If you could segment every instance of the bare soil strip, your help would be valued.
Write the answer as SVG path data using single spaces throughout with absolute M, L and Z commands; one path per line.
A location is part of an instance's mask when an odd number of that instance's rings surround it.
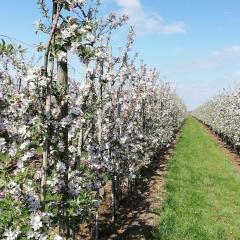
M 167 168 L 167 164 L 170 158 L 176 143 L 176 139 L 170 148 L 164 152 L 165 153 L 157 157 L 152 163 L 145 171 L 143 175 L 144 179 L 134 191 L 130 198 L 123 200 L 120 204 L 118 212 L 119 219 L 118 217 L 117 223 L 115 227 L 111 227 L 111 230 L 107 233 L 105 232 L 103 237 L 100 239 L 105 240 L 129 240 L 127 239 L 135 240 L 133 239 L 140 240 L 149 239 L 149 238 L 157 220 L 157 214 L 156 210 L 161 206 L 163 200 L 164 190 L 165 177 Z
M 167 164 L 174 150 L 177 141 L 179 137 L 179 133 L 178 136 L 173 142 L 171 146 L 154 159 L 150 166 L 143 171 L 141 182 L 138 183 L 131 196 L 122 200 L 119 204 L 117 215 L 117 221 L 115 227 L 109 220 L 106 224 L 106 219 L 110 219 L 110 191 L 108 186 L 105 191 L 107 192 L 103 202 L 105 206 L 101 206 L 100 219 L 102 219 L 102 223 L 100 223 L 100 239 L 103 240 L 140 240 L 149 239 L 157 221 L 158 214 L 157 210 L 161 205 L 163 201 L 165 177 L 166 176 Z

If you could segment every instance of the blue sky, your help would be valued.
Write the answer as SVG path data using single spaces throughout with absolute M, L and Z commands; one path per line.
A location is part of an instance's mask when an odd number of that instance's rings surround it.
M 103 14 L 112 10 L 121 13 L 128 13 L 130 16 L 130 23 L 136 25 L 137 35 L 133 50 L 139 52 L 140 57 L 151 67 L 157 67 L 164 78 L 171 82 L 176 87 L 178 92 L 184 100 L 189 109 L 193 109 L 214 95 L 223 88 L 231 88 L 240 82 L 240 48 L 240 0 L 203 0 L 199 1 L 181 0 L 103 0 L 102 10 Z M 37 8 L 36 1 L 32 0 L 13 0 L 11 1 L 2 1 L 0 11 L 0 34 L 8 35 L 16 38 L 31 44 L 39 40 L 41 38 L 35 35 L 34 30 L 33 23 L 41 17 Z M 118 38 L 125 39 L 125 32 L 118 32 Z

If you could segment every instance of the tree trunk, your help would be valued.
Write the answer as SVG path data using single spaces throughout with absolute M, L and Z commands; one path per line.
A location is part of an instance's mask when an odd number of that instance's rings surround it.
M 55 26 L 54 26 L 58 20 L 57 11 L 58 13 L 58 5 L 54 0 L 53 4 L 52 19 L 52 29 L 47 49 L 45 55 L 44 72 L 46 77 L 48 77 L 47 96 L 45 106 L 46 117 L 47 123 L 50 119 L 51 115 L 51 92 L 52 78 L 54 66 L 54 58 L 50 51 L 50 46 L 53 40 L 53 45 L 54 43 L 54 39 L 53 35 Z M 51 125 L 48 124 L 47 131 L 47 133 L 44 140 L 43 147 L 43 158 L 41 170 L 41 181 L 40 200 L 43 211 L 45 208 L 46 189 L 47 175 L 47 169 L 48 165 L 49 153 L 51 134 Z
M 68 189 L 68 175 L 69 171 L 68 146 L 68 126 L 66 126 L 66 127 L 62 129 L 62 139 L 64 143 L 64 151 L 61 157 L 61 161 L 65 162 L 66 170 L 64 173 L 64 182 L 65 188 L 62 194 L 62 209 L 61 209 L 63 216 L 63 221 L 61 225 L 60 226 L 60 233 L 64 236 L 68 238 L 70 235 L 70 225 L 69 218 L 67 210 L 67 204 L 69 196 Z M 68 93 L 68 69 L 67 60 L 65 61 L 58 61 L 57 70 L 57 82 L 62 92 L 63 97 L 65 97 Z M 65 98 L 63 101 L 58 104 L 61 106 L 61 117 L 62 119 L 68 116 L 68 102 Z

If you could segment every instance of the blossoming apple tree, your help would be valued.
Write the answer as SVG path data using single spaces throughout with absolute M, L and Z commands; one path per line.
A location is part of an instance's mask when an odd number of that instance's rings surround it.
M 94 223 L 95 239 L 98 239 L 98 211 L 100 200 L 99 192 L 109 180 L 112 184 L 112 221 L 115 222 L 117 203 L 122 183 L 127 180 L 131 183 L 143 166 L 147 166 L 155 155 L 171 143 L 184 118 L 186 108 L 169 84 L 160 82 L 158 72 L 154 69 L 150 71 L 144 63 L 138 63 L 137 56 L 131 57 L 131 47 L 133 43 L 134 32 L 131 27 L 127 41 L 118 56 L 114 56 L 112 49 L 112 33 L 127 21 L 127 15 L 118 17 L 113 13 L 105 18 L 98 16 L 99 1 L 95 0 L 53 0 L 51 8 L 45 0 L 37 0 L 44 18 L 37 23 L 37 31 L 47 34 L 47 42 L 37 44 L 36 48 L 43 57 L 42 68 L 31 59 L 26 60 L 23 48 L 3 41 L 0 45 L 0 189 L 0 238 L 9 240 L 20 239 L 76 239 L 80 223 Z M 69 74 L 69 58 L 73 55 L 77 56 L 80 64 L 84 66 L 81 83 L 74 81 Z
M 240 140 L 239 121 L 240 107 L 239 102 L 240 104 L 240 93 L 238 87 L 233 91 L 225 90 L 221 93 L 193 112 L 193 115 L 200 120 L 210 127 L 227 143 L 234 147 L 237 152 L 239 152 Z

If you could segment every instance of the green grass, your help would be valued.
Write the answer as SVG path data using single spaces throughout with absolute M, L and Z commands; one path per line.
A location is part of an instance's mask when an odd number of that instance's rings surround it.
M 169 171 L 167 176 L 165 200 L 163 206 L 159 211 L 160 219 L 155 231 L 153 239 L 174 240 L 187 240 L 191 239 L 198 240 L 205 240 L 240 239 L 240 174 L 233 166 L 233 165 L 214 139 L 209 135 L 201 124 L 190 116 L 186 121 L 183 127 L 180 139 L 176 147 L 176 150 L 170 162 Z

